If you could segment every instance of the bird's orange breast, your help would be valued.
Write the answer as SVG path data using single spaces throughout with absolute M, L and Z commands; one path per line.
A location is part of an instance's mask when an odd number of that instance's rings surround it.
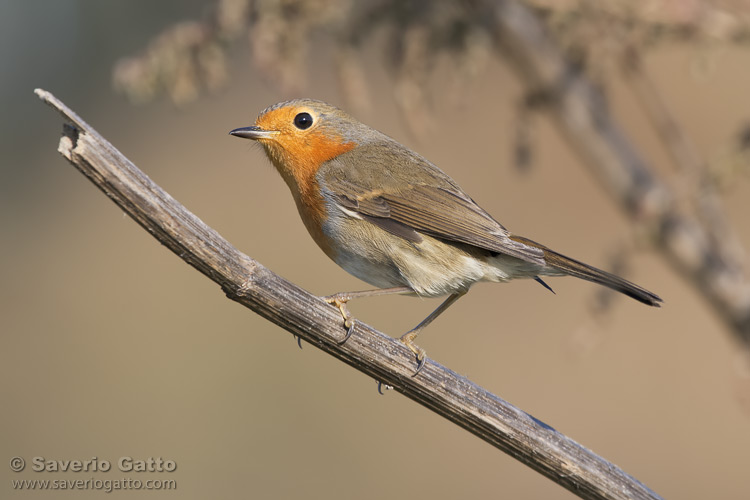
M 319 246 L 330 258 L 335 259 L 336 253 L 322 229 L 327 217 L 327 212 L 316 174 L 324 163 L 355 148 L 356 144 L 352 142 L 345 142 L 338 136 L 316 130 L 302 136 L 287 137 L 283 134 L 272 143 L 264 144 L 273 163 L 289 187 L 295 200 L 301 218 L 311 236 Z

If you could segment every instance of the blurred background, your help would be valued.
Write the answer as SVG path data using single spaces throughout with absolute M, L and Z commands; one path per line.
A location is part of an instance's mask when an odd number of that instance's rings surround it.
M 570 278 L 549 280 L 556 296 L 531 281 L 477 286 L 419 338 L 429 357 L 467 377 L 616 464 L 666 498 L 749 498 L 750 372 L 745 343 L 661 251 L 648 227 L 634 223 L 609 195 L 544 110 L 529 105 L 523 82 L 495 48 L 488 28 L 467 14 L 478 2 L 364 2 L 352 9 L 347 2 L 164 0 L 160 2 L 6 0 L 0 3 L 0 131 L 1 309 L 2 459 L 20 456 L 28 463 L 23 473 L 0 467 L 2 498 L 49 498 L 50 493 L 13 490 L 12 479 L 175 479 L 176 491 L 140 491 L 143 496 L 185 498 L 384 498 L 454 497 L 572 498 L 572 494 L 471 435 L 392 391 L 379 396 L 375 381 L 325 355 L 225 298 L 220 289 L 162 247 L 56 153 L 62 120 L 32 93 L 39 86 L 59 97 L 181 203 L 244 252 L 282 276 L 319 295 L 366 287 L 327 259 L 306 233 L 287 188 L 259 150 L 227 134 L 233 128 L 250 125 L 264 107 L 291 97 L 308 96 L 334 103 L 432 160 L 509 229 L 586 262 L 620 272 L 666 299 L 663 309 L 648 308 L 624 297 L 602 297 L 595 285 Z M 610 112 L 654 170 L 681 198 L 690 192 L 615 61 L 626 39 L 637 48 L 643 67 L 679 126 L 709 169 L 738 243 L 750 246 L 750 182 L 741 137 L 749 121 L 750 58 L 742 33 L 747 19 L 720 2 L 636 2 L 623 9 L 534 2 L 532 6 L 558 42 L 605 92 Z M 395 337 L 408 330 L 437 305 L 435 300 L 383 296 L 351 304 L 356 317 Z M 110 472 L 33 472 L 32 457 L 50 460 L 109 460 Z M 175 472 L 119 473 L 118 458 L 174 460 Z M 81 491 L 56 491 L 56 498 L 79 498 Z

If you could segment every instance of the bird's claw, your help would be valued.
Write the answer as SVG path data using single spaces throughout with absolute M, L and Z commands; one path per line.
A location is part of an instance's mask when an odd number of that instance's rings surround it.
M 352 298 L 349 294 L 344 293 L 340 293 L 324 297 L 323 298 L 326 302 L 338 308 L 344 320 L 344 326 L 347 330 L 345 337 L 337 344 L 341 345 L 347 342 L 354 332 L 355 321 L 351 316 L 346 305 L 348 301 Z M 399 339 L 416 355 L 417 367 L 413 377 L 417 376 L 424 367 L 427 359 L 425 350 L 415 345 L 414 340 L 425 326 L 424 322 L 404 335 Z
M 426 353 L 422 349 L 421 358 L 419 353 L 417 356 L 417 368 L 415 372 L 412 376 L 412 377 L 416 377 L 420 372 L 425 365 L 426 363 Z
M 324 297 L 324 300 L 328 303 L 338 308 L 344 321 L 344 327 L 347 328 L 347 332 L 343 340 L 339 341 L 339 345 L 344 344 L 351 337 L 354 332 L 354 325 L 355 321 L 351 316 L 346 305 L 350 298 L 343 294 L 335 294 L 330 296 Z
M 342 345 L 347 342 L 354 332 L 354 323 L 355 323 L 353 319 L 349 319 L 351 320 L 345 321 L 345 326 L 347 326 L 347 322 L 349 323 L 345 337 L 340 341 L 339 340 L 338 345 Z
M 426 351 L 418 346 L 412 341 L 418 336 L 419 331 L 412 330 L 401 337 L 400 336 L 400 340 L 415 354 L 417 362 L 417 368 L 415 372 L 412 376 L 415 377 L 418 375 L 425 365 L 427 359 L 426 355 Z
M 378 387 L 378 392 L 380 395 L 384 395 L 382 389 L 385 388 L 385 390 L 392 390 L 393 386 L 390 385 L 382 382 L 381 381 L 377 381 Z
M 294 334 L 292 334 L 294 338 L 297 342 L 300 349 L 302 349 L 301 338 L 301 337 Z

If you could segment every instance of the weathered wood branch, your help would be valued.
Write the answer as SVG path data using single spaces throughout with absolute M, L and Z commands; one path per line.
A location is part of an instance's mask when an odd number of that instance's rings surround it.
M 239 251 L 154 183 L 130 161 L 64 104 L 48 92 L 37 88 L 36 94 L 45 102 L 61 113 L 72 125 L 65 125 L 58 151 L 140 225 L 181 258 L 219 285 L 227 296 L 315 346 L 450 420 L 583 498 L 634 499 L 650 499 L 659 498 L 654 492 L 618 468 L 547 425 L 432 360 L 414 377 L 415 361 L 412 353 L 401 343 L 357 321 L 355 334 L 345 344 L 339 344 L 345 333 L 340 312 L 331 305 L 271 272 L 259 263 Z

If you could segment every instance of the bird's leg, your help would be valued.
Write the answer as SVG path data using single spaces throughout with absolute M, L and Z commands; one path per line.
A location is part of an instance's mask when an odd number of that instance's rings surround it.
M 428 316 L 414 328 L 399 338 L 416 356 L 418 364 L 414 377 L 418 374 L 424 366 L 426 358 L 426 351 L 414 344 L 414 341 L 424 328 L 428 326 L 432 322 L 449 307 L 460 298 L 468 292 L 466 291 L 460 291 L 451 295 L 444 301 Z
M 413 291 L 410 287 L 406 286 L 351 292 L 343 292 L 324 297 L 324 300 L 338 308 L 341 313 L 344 320 L 344 325 L 347 329 L 347 333 L 345 337 L 339 344 L 345 343 L 351 336 L 354 330 L 354 320 L 351 316 L 346 305 L 348 301 L 358 298 L 394 294 L 412 293 Z

